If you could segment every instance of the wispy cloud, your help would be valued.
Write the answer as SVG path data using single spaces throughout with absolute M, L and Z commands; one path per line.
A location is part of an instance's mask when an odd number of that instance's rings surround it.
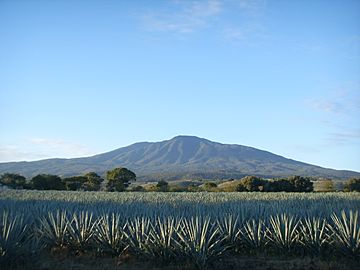
M 205 1 L 199 0 L 197 1 L 177 1 L 169 2 L 166 9 L 147 10 L 140 15 L 142 24 L 145 29 L 152 32 L 163 32 L 184 35 L 196 32 L 205 28 L 213 27 L 214 32 L 228 40 L 239 41 L 244 41 L 254 38 L 265 37 L 264 28 L 259 19 L 264 12 L 266 5 L 266 0 L 209 0 Z
M 352 117 L 357 115 L 360 111 L 360 85 L 353 83 L 341 86 L 329 91 L 328 95 L 319 97 L 314 97 L 306 100 L 306 102 L 311 108 L 321 112 L 327 113 L 340 114 L 346 114 Z
M 90 154 L 92 152 L 87 146 L 77 143 L 67 141 L 59 139 L 37 138 L 33 138 L 28 141 L 32 144 L 39 147 L 43 147 L 45 149 L 62 154 L 62 153 L 66 155 L 77 156 Z
M 310 42 L 305 42 L 301 41 L 303 42 L 296 43 L 293 48 L 296 52 L 303 52 L 314 53 L 318 53 L 325 50 L 327 50 L 329 49 L 322 44 L 321 45 L 318 41 Z
M 306 40 L 307 41 L 302 40 L 298 40 L 292 45 L 292 49 L 297 53 L 307 53 L 312 54 L 316 56 L 322 55 L 323 57 L 330 56 L 334 54 L 340 57 L 342 57 L 348 60 L 352 60 L 357 61 L 360 59 L 360 53 L 359 49 L 360 45 L 360 35 L 350 35 L 352 36 L 339 37 L 336 42 L 331 44 L 320 39 Z
M 268 37 L 264 28 L 261 24 L 255 23 L 253 22 L 248 24 L 244 24 L 240 26 L 226 27 L 223 31 L 223 36 L 228 40 L 230 40 L 236 42 L 246 42 L 249 44 L 256 44 L 260 41 L 266 40 Z
M 316 109 L 316 110 L 328 113 L 340 113 L 343 109 L 343 108 L 339 102 L 325 99 L 317 98 L 316 99 L 312 99 L 308 101 L 308 102 L 312 108 Z
M 24 149 L 23 148 L 16 145 L 1 145 L 0 148 L 0 162 L 21 161 L 27 161 L 40 159 L 45 158 L 47 157 L 40 153 L 24 151 Z
M 329 133 L 327 138 L 326 139 L 331 145 L 338 144 L 346 144 L 355 140 L 359 141 L 360 139 L 360 129 L 348 129 L 348 130 L 333 132 Z
M 211 0 L 207 1 L 194 1 L 174 2 L 174 8 L 160 12 L 158 11 L 150 11 L 141 17 L 144 25 L 147 30 L 152 31 L 172 32 L 181 33 L 189 33 L 194 31 L 207 25 L 212 18 L 221 12 L 222 8 L 221 2 L 216 0 Z
M 264 11 L 266 7 L 267 3 L 267 0 L 240 0 L 238 1 L 234 1 L 238 6 L 241 9 L 246 11 L 249 15 L 253 16 L 257 16 L 261 15 Z
M 310 108 L 320 113 L 321 123 L 327 131 L 323 139 L 323 143 L 322 147 L 345 145 L 350 144 L 359 147 L 360 137 L 360 85 L 356 83 L 348 83 L 331 90 L 326 96 L 312 98 L 307 100 L 307 103 Z
M 352 35 L 345 38 L 341 41 L 340 42 L 340 46 L 342 53 L 343 57 L 349 60 L 355 61 L 359 61 L 360 59 L 360 49 L 359 51 L 360 45 L 360 35 Z
M 20 141 L 15 144 L 0 145 L 0 162 L 17 161 L 28 161 L 49 158 L 53 158 L 57 157 L 62 158 L 69 158 L 85 156 L 96 154 L 93 150 L 86 146 L 82 144 L 67 141 L 59 139 L 39 138 L 32 138 L 26 140 Z

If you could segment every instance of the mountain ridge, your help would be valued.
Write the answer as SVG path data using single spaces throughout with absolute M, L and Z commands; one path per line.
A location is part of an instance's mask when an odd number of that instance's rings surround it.
M 91 156 L 68 159 L 55 158 L 36 161 L 27 161 L 0 163 L 0 173 L 9 172 L 20 173 L 28 177 L 41 173 L 49 173 L 64 176 L 77 175 L 92 171 L 102 174 L 115 167 L 126 167 L 135 172 L 140 178 L 145 180 L 158 179 L 205 178 L 209 179 L 228 178 L 235 178 L 250 174 L 269 178 L 287 176 L 296 174 L 298 175 L 339 179 L 346 179 L 352 177 L 360 177 L 360 173 L 346 170 L 336 170 L 306 163 L 287 158 L 270 152 L 252 147 L 235 144 L 223 144 L 194 136 L 180 135 L 171 139 L 158 142 L 139 142 L 104 153 Z

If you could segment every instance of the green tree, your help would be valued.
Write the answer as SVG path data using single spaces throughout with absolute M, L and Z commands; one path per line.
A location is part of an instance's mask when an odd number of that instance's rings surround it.
M 213 182 L 206 182 L 203 187 L 205 189 L 203 190 L 210 191 L 215 191 L 217 187 L 217 184 Z
M 276 179 L 267 181 L 266 182 L 264 186 L 264 191 L 269 192 L 290 192 L 294 191 L 294 186 L 290 182 L 288 179 Z
M 173 184 L 169 186 L 169 191 L 174 192 L 184 192 L 188 191 L 186 187 L 179 185 L 175 185 Z
M 0 183 L 9 187 L 16 189 L 23 189 L 26 183 L 26 178 L 23 176 L 18 174 L 10 173 L 6 173 L 0 176 Z
M 324 192 L 332 192 L 336 190 L 335 187 L 334 183 L 331 179 L 327 179 L 325 180 L 318 180 L 315 182 L 316 186 L 315 191 Z
M 62 180 L 65 186 L 66 190 L 71 190 L 73 191 L 81 189 L 82 185 L 87 181 L 87 178 L 84 176 L 75 176 L 71 177 L 65 178 Z
M 39 190 L 65 190 L 65 186 L 60 177 L 56 175 L 43 174 L 39 174 L 31 179 L 30 183 L 32 187 L 33 188 Z
M 258 177 L 254 176 L 247 176 L 241 179 L 239 184 L 237 187 L 237 191 L 244 191 L 240 189 L 244 189 L 244 190 L 253 192 L 254 191 L 263 191 L 265 182 L 264 180 Z
M 189 184 L 187 187 L 187 191 L 190 192 L 200 192 L 204 191 L 200 186 L 195 184 L 196 183 L 191 183 L 193 184 Z
M 248 191 L 244 185 L 242 184 L 244 183 L 240 183 L 236 186 L 235 191 L 240 192 L 244 192 Z M 225 191 L 231 192 L 234 190 L 227 190 Z
M 309 178 L 300 176 L 292 176 L 288 178 L 289 182 L 292 184 L 294 193 L 295 192 L 309 192 L 313 191 L 313 184 Z
M 131 191 L 136 192 L 145 192 L 146 190 L 143 186 L 139 185 L 134 187 L 133 188 L 132 186 Z
M 82 184 L 81 189 L 85 190 L 86 191 L 96 191 L 100 190 L 101 184 L 104 180 L 104 179 L 94 172 L 90 172 L 84 175 L 84 176 L 86 179 L 86 181 Z
M 161 192 L 165 192 L 169 190 L 169 187 L 168 182 L 164 181 L 165 180 L 161 180 L 157 183 L 156 188 L 156 190 Z
M 352 178 L 345 182 L 344 187 L 344 191 L 358 191 L 359 193 L 360 189 L 360 178 Z
M 135 173 L 131 171 L 126 168 L 115 168 L 115 169 L 108 171 L 107 170 L 106 177 L 107 181 L 106 188 L 109 191 L 124 191 L 129 185 L 131 180 L 132 181 L 136 181 L 136 177 Z

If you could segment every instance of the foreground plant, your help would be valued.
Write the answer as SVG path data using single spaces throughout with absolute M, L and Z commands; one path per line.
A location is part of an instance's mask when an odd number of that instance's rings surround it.
M 282 214 L 275 216 L 271 216 L 269 221 L 270 225 L 267 229 L 266 236 L 270 241 L 275 248 L 280 249 L 284 251 L 289 252 L 295 247 L 299 240 L 299 236 L 298 229 L 299 221 L 296 221 L 294 217 L 286 214 Z
M 166 261 L 169 261 L 173 259 L 178 255 L 177 251 L 180 245 L 179 240 L 177 233 L 179 229 L 180 224 L 181 224 L 179 220 L 175 221 L 174 217 L 169 217 L 165 218 L 157 218 L 151 225 L 151 229 L 149 241 L 150 243 L 148 250 L 152 257 Z
M 339 216 L 334 213 L 331 217 L 333 224 L 328 226 L 331 232 L 332 232 L 335 243 L 342 252 L 346 254 L 360 256 L 360 231 L 359 216 L 358 211 L 353 212 L 350 209 L 348 217 L 345 211 L 341 211 L 341 215 Z
M 210 218 L 202 218 L 196 217 L 189 219 L 183 219 L 179 228 L 178 232 L 178 236 L 180 240 L 181 251 L 185 257 L 191 258 L 200 269 L 204 269 L 209 261 L 213 258 L 221 255 L 230 247 L 226 242 L 226 236 L 222 234 L 220 228 L 216 224 L 211 222 Z
M 241 229 L 240 234 L 240 239 L 242 244 L 246 247 L 252 250 L 257 250 L 261 249 L 267 244 L 268 240 L 266 236 L 266 228 L 263 220 L 261 219 L 257 220 L 253 219 L 251 220 L 246 222 L 245 226 Z
M 240 231 L 240 224 L 239 219 L 237 216 L 236 219 L 233 215 L 229 215 L 225 217 L 218 220 L 217 222 L 222 234 L 224 235 L 225 239 L 225 241 L 233 247 L 236 246 L 237 243 L 239 239 Z
M 313 217 L 314 218 L 306 218 L 300 222 L 300 233 L 301 235 L 300 242 L 309 254 L 320 254 L 325 248 L 328 244 L 330 240 L 330 236 L 328 230 L 326 219 L 322 219 Z
M 94 218 L 92 213 L 82 211 L 82 212 L 78 213 L 74 213 L 71 221 L 68 226 L 69 238 L 68 240 L 69 244 L 74 250 L 83 251 L 91 247 L 91 245 L 94 239 L 94 236 L 96 232 L 96 228 L 99 221 Z
M 125 226 L 122 221 L 119 215 L 113 213 L 110 215 L 105 215 L 100 218 L 96 225 L 96 229 L 95 240 L 99 246 L 98 250 L 102 253 L 107 253 L 118 256 L 126 250 L 127 246 L 124 240 L 124 228 Z
M 151 254 L 151 243 L 149 239 L 151 231 L 151 226 L 150 219 L 145 217 L 139 218 L 137 217 L 132 220 L 128 220 L 124 228 L 124 236 L 129 246 L 134 253 L 140 254 L 144 254 L 148 255 Z
M 55 247 L 65 247 L 68 242 L 69 232 L 68 230 L 70 222 L 68 218 L 66 210 L 64 211 L 57 210 L 55 214 L 49 211 L 48 215 L 39 219 L 40 226 L 36 229 L 40 239 L 46 246 Z
M 9 212 L 3 211 L 0 227 L 0 262 L 5 264 L 6 263 L 11 263 L 15 260 L 22 256 L 24 251 L 24 245 L 26 245 L 27 226 L 23 224 L 23 220 L 22 217 L 16 217 L 18 216 L 13 217 L 9 216 Z

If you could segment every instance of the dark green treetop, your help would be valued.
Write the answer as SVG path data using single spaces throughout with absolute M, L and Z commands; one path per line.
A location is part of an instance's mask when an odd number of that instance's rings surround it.
M 119 167 L 121 168 L 116 168 L 107 172 L 106 175 L 107 184 L 106 185 L 106 189 L 109 191 L 124 191 L 126 187 L 128 187 L 130 183 L 130 181 L 136 181 L 136 174 L 126 168 Z
M 19 174 L 9 173 L 4 173 L 4 174 L 0 176 L 0 183 L 9 187 L 17 189 L 23 189 L 26 183 L 26 178 L 23 176 Z
M 64 190 L 65 186 L 60 177 L 56 175 L 44 174 L 39 174 L 31 179 L 30 183 L 33 189 L 42 190 Z

